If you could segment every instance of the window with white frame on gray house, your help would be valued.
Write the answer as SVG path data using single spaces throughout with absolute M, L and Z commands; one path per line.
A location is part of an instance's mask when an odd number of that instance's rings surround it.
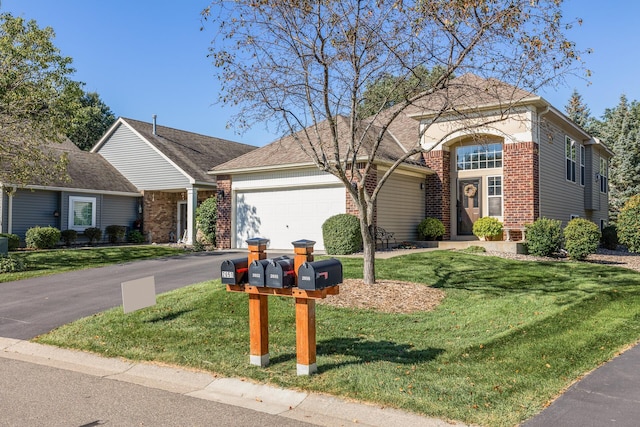
M 466 146 L 461 146 L 456 149 L 456 154 L 457 170 L 470 170 L 479 169 L 498 168 L 502 167 L 503 152 L 501 143 L 491 143 L 493 144 Z
M 599 172 L 600 182 L 600 191 L 603 193 L 607 193 L 608 189 L 608 163 L 606 159 L 602 158 L 600 158 L 600 168 Z
M 488 194 L 488 216 L 502 216 L 502 193 L 503 195 L 502 186 L 502 176 L 487 176 Z
M 580 145 L 580 183 L 583 187 L 585 185 L 585 181 L 586 177 L 585 178 L 586 168 L 585 163 L 586 151 L 584 145 Z
M 569 181 L 576 182 L 576 160 L 577 155 L 576 148 L 576 142 L 567 136 L 565 140 L 565 147 L 566 169 L 566 179 Z
M 83 231 L 87 228 L 96 226 L 96 197 L 69 196 L 69 205 L 68 228 L 77 231 Z

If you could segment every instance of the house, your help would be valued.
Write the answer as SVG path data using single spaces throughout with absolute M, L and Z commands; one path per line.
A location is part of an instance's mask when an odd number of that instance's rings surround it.
M 502 82 L 467 74 L 451 81 L 447 89 L 421 98 L 393 121 L 375 159 L 375 170 L 370 178 L 373 184 L 402 153 L 419 143 L 427 150 L 422 161 L 404 162 L 383 187 L 376 205 L 376 225 L 394 233 L 397 241 L 417 239 L 416 226 L 426 216 L 436 217 L 443 221 L 446 231 L 445 240 L 473 240 L 472 225 L 479 217 L 493 216 L 504 223 L 507 239 L 522 239 L 524 226 L 542 217 L 562 220 L 566 224 L 572 217 L 585 217 L 605 227 L 608 216 L 608 167 L 612 153 L 603 142 L 591 136 L 542 98 Z M 316 249 L 323 249 L 321 225 L 328 217 L 338 213 L 357 213 L 344 184 L 335 177 L 318 169 L 296 141 L 295 135 L 284 138 L 213 168 L 209 173 L 216 175 L 219 189 L 224 196 L 218 203 L 218 246 L 222 248 L 244 248 L 246 238 L 263 237 L 271 239 L 271 248 L 291 248 L 290 241 L 302 239 L 316 240 Z
M 153 115 L 153 122 L 149 123 L 127 118 L 119 118 L 92 149 L 90 153 L 97 153 L 122 174 L 142 195 L 142 216 L 143 230 L 149 241 L 160 243 L 181 241 L 190 245 L 194 241 L 195 211 L 198 203 L 216 194 L 217 187 L 215 177 L 206 173 L 210 168 L 251 151 L 257 147 L 158 125 Z
M 71 229 L 81 232 L 88 227 L 97 227 L 103 229 L 109 225 L 122 225 L 130 227 L 136 219 L 140 208 L 141 194 L 132 184 L 101 156 L 82 151 L 67 139 L 61 143 L 50 143 L 47 147 L 56 158 L 65 154 L 68 160 L 67 171 L 69 179 L 60 179 L 54 183 L 37 182 L 21 187 L 8 183 L 2 183 L 0 202 L 0 230 L 5 233 L 15 233 L 24 241 L 26 231 L 35 226 L 52 226 L 62 230 Z

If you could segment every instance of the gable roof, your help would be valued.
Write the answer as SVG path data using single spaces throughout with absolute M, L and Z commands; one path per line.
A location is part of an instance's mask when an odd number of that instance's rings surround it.
M 51 152 L 52 158 L 57 159 L 64 155 L 68 158 L 67 169 L 68 179 L 59 179 L 52 182 L 46 182 L 36 179 L 26 187 L 38 187 L 81 190 L 104 193 L 128 193 L 132 195 L 140 193 L 135 186 L 131 183 L 100 155 L 81 150 L 67 138 L 60 143 L 50 142 L 45 143 L 43 149 Z
M 93 152 L 98 152 L 100 148 L 108 139 L 119 124 L 125 124 L 193 179 L 200 182 L 215 182 L 214 178 L 206 173 L 210 168 L 256 149 L 257 147 L 241 143 L 158 125 L 154 135 L 153 124 L 128 118 L 121 117 L 91 150 Z
M 313 147 L 317 152 L 324 151 L 328 161 L 334 161 L 332 133 L 328 121 L 322 121 L 316 128 L 310 127 L 306 129 L 284 137 L 256 150 L 215 167 L 210 171 L 211 175 L 260 169 L 274 169 L 283 167 L 308 166 L 314 165 L 308 152 Z M 406 153 L 406 149 L 390 132 L 386 132 L 376 154 L 376 160 L 394 162 Z M 362 138 L 363 144 L 359 152 L 361 158 L 368 156 L 372 148 L 380 128 L 372 124 L 363 135 L 364 130 L 358 131 L 358 138 Z M 346 135 L 350 133 L 348 119 L 342 115 L 336 118 L 338 135 Z M 344 140 L 339 140 L 339 157 L 343 160 L 348 148 L 348 143 Z M 425 172 L 429 170 L 422 162 L 408 160 L 404 162 L 408 166 L 424 168 Z M 313 145 L 309 144 L 305 131 L 310 133 Z

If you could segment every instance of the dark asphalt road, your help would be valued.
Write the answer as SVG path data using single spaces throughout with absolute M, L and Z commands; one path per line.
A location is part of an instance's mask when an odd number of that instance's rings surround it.
M 30 339 L 69 322 L 91 315 L 122 304 L 121 282 L 154 275 L 157 294 L 192 284 L 214 279 L 220 277 L 220 267 L 223 260 L 242 256 L 245 252 L 201 252 L 192 254 L 151 260 L 138 261 L 122 264 L 12 282 L 0 283 L 0 336 L 19 339 Z

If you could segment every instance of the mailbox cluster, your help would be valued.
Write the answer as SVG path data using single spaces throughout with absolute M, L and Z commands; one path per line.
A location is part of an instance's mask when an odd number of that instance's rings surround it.
M 297 284 L 293 259 L 286 256 L 276 258 L 271 259 L 255 260 L 248 264 L 247 258 L 241 258 L 226 260 L 222 263 L 221 270 L 222 283 L 228 285 L 236 285 L 247 284 L 258 287 L 279 288 L 291 288 L 296 286 L 300 289 L 307 290 L 318 290 L 338 285 L 343 281 L 342 263 L 336 259 L 330 259 L 304 263 L 299 267 Z

